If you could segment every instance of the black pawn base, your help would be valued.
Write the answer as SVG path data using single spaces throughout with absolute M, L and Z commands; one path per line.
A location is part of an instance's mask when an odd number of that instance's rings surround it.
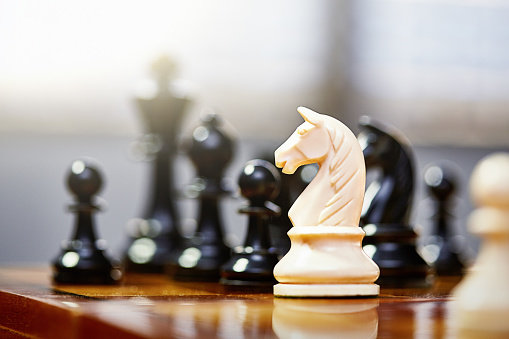
M 371 224 L 363 227 L 366 233 L 363 243 L 365 250 L 371 255 L 373 260 L 380 267 L 380 276 L 376 283 L 383 287 L 409 287 L 421 288 L 429 287 L 432 282 L 431 268 L 418 253 L 415 243 L 417 234 L 406 225 L 394 224 Z M 368 251 L 367 247 L 371 247 Z
M 226 286 L 237 287 L 271 288 L 278 281 L 274 278 L 273 271 L 274 267 L 279 260 L 277 254 L 267 251 L 260 251 L 256 252 L 244 249 L 233 255 L 231 259 L 223 266 L 221 273 L 221 278 L 220 283 Z
M 86 256 L 80 255 L 80 252 L 67 249 L 64 249 L 61 255 L 55 261 L 53 267 L 53 280 L 55 284 L 72 284 L 95 285 L 104 285 L 117 284 L 121 280 L 123 275 L 120 261 L 115 259 L 109 259 L 100 249 L 90 256 Z
M 139 264 L 131 262 L 127 262 L 125 268 L 127 273 L 128 272 L 146 274 L 152 274 L 150 273 L 159 274 L 165 273 L 165 266 L 162 262 L 161 260 L 161 263 L 157 262 L 153 262 L 145 264 Z
M 221 242 L 220 244 L 202 244 L 210 239 L 203 238 L 195 235 L 189 240 L 184 248 L 176 258 L 175 256 L 175 262 L 170 264 L 167 272 L 174 280 L 183 281 L 192 281 L 217 282 L 220 277 L 220 268 L 230 257 L 231 253 L 231 249 Z
M 165 267 L 173 260 L 175 255 L 170 249 L 176 247 L 167 245 L 172 244 L 175 240 L 168 237 L 157 237 L 153 238 L 145 237 L 141 237 L 136 239 L 133 239 L 126 252 L 124 260 L 126 268 L 126 271 L 136 273 L 150 273 L 161 274 L 165 272 Z
M 451 246 L 448 239 L 443 239 L 442 246 L 437 259 L 433 265 L 437 276 L 463 276 L 465 273 L 465 268 L 463 263 L 460 259 L 457 253 L 456 253 L 451 250 Z

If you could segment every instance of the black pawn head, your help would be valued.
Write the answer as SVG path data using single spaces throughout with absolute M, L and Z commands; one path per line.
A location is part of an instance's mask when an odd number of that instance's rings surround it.
M 192 142 L 188 152 L 190 158 L 196 167 L 199 176 L 207 178 L 216 178 L 220 177 L 223 171 L 233 156 L 233 140 L 220 129 L 221 119 L 218 115 L 211 113 L 206 115 L 202 119 L 202 124 L 193 130 L 192 138 Z
M 74 161 L 71 165 L 67 181 L 68 187 L 73 194 L 77 197 L 79 202 L 90 202 L 93 196 L 99 192 L 103 184 L 102 176 L 97 163 L 94 159 L 88 158 L 82 158 Z
M 428 166 L 424 173 L 424 180 L 427 187 L 432 196 L 434 196 L 438 201 L 443 201 L 450 197 L 454 192 L 456 188 L 459 171 L 454 165 L 450 163 L 443 162 Z
M 251 201 L 252 205 L 257 206 L 262 206 L 268 200 L 275 198 L 279 192 L 280 180 L 280 174 L 272 164 L 264 160 L 256 159 L 247 162 L 239 178 L 238 182 L 242 195 Z

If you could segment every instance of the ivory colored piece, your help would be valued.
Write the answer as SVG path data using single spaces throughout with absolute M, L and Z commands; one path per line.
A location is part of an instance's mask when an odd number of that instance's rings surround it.
M 472 200 L 478 207 L 469 215 L 468 226 L 470 232 L 479 236 L 482 241 L 475 264 L 469 270 L 465 278 L 453 291 L 453 301 L 451 305 L 451 318 L 453 325 L 460 332 L 495 332 L 509 334 L 509 188 L 509 153 L 496 153 L 486 157 L 479 162 L 473 171 L 470 182 L 470 192 Z
M 379 286 L 374 283 L 379 275 L 379 268 L 363 250 L 361 244 L 365 233 L 359 226 L 362 204 L 364 196 L 366 172 L 363 153 L 355 136 L 343 123 L 329 116 L 320 114 L 301 106 L 297 109 L 305 121 L 275 152 L 276 166 L 281 167 L 284 174 L 292 174 L 300 166 L 317 162 L 319 166 L 318 172 L 313 180 L 295 202 L 288 213 L 294 227 L 288 232 L 291 242 L 291 249 L 274 268 L 274 275 L 279 284 L 274 286 L 274 295 L 281 297 L 340 297 L 375 296 L 379 294 Z

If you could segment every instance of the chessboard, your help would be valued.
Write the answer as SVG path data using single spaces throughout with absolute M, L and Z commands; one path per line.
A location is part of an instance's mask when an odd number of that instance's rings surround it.
M 423 179 L 434 200 L 435 212 L 429 219 L 434 223 L 435 242 L 424 246 L 434 257 L 425 261 L 417 242 L 418 236 L 410 220 L 415 181 L 412 147 L 406 138 L 392 127 L 367 117 L 360 119 L 361 133 L 357 136 L 342 122 L 304 107 L 297 109 L 304 121 L 271 157 L 251 159 L 239 170 L 238 187 L 226 186 L 224 173 L 234 153 L 234 141 L 215 114 L 204 116 L 187 147 L 187 153 L 196 170 L 196 177 L 185 189 L 174 187 L 173 167 L 177 152 L 177 131 L 189 100 L 173 96 L 164 86 L 154 98 L 137 98 L 152 141 L 146 152 L 153 159 L 149 198 L 143 215 L 129 222 L 128 239 L 121 258 L 112 255 L 105 240 L 98 238 L 94 215 L 103 208 L 104 201 L 98 196 L 105 180 L 97 160 L 85 156 L 72 162 L 65 181 L 74 201 L 68 208 L 76 219 L 71 237 L 62 242 L 58 254 L 49 265 L 37 267 L 0 267 L 0 338 L 508 338 L 509 300 L 508 232 L 509 208 L 509 154 L 501 153 L 486 157 L 475 168 L 470 181 L 471 196 L 477 205 L 469 219 L 469 231 L 481 238 L 482 244 L 474 266 L 464 267 L 461 245 L 451 226 L 455 173 L 444 163 L 428 167 Z M 243 245 L 233 247 L 226 243 L 220 200 L 238 191 L 246 203 L 237 211 L 248 217 Z M 195 229 L 192 234 L 183 235 L 177 200 L 181 194 L 196 204 Z M 315 163 L 318 168 L 313 178 L 305 179 L 296 171 Z M 167 80 L 170 66 L 167 60 L 158 66 L 161 83 Z M 366 171 L 378 173 L 366 188 Z M 284 179 L 277 167 L 297 180 Z
M 459 278 L 439 278 L 434 283 L 432 288 L 382 288 L 379 298 L 314 299 L 274 298 L 273 294 L 245 288 L 235 290 L 216 283 L 174 281 L 164 274 L 127 274 L 120 285 L 52 285 L 50 269 L 45 267 L 26 268 L 5 267 L 0 269 L 0 337 L 5 338 L 296 338 L 452 338 L 456 337 L 483 338 L 494 338 L 492 334 L 477 334 L 470 331 L 460 337 L 448 323 L 448 306 L 451 301 L 449 293 Z

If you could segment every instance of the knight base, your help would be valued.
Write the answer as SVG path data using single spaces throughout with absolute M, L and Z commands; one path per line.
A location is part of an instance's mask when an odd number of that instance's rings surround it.
M 363 251 L 361 245 L 364 233 L 359 227 L 349 226 L 303 226 L 292 228 L 288 233 L 292 243 L 290 251 L 284 256 L 274 269 L 274 275 L 280 284 L 274 287 L 274 296 L 287 297 L 341 297 L 374 296 L 379 295 L 379 286 L 374 283 L 379 275 L 379 268 Z
M 342 298 L 365 297 L 375 297 L 379 295 L 379 286 L 375 284 L 278 284 L 274 286 L 274 296 L 277 297 L 304 298 Z

